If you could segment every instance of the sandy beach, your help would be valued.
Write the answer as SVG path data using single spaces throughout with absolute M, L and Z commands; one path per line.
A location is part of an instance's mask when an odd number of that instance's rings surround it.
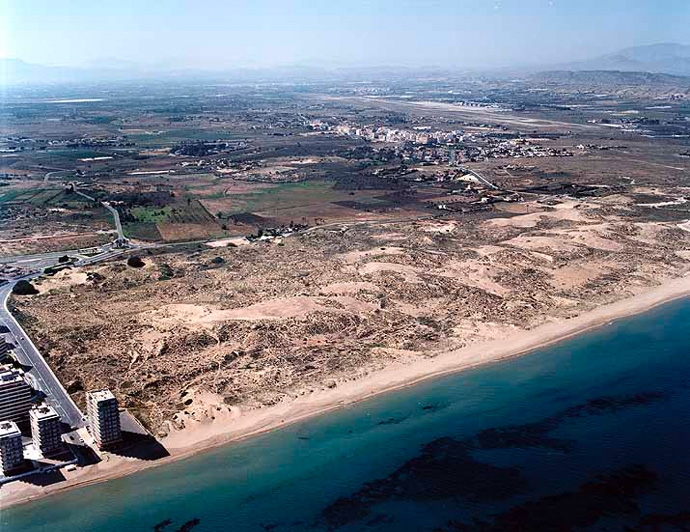
M 284 401 L 276 406 L 245 412 L 234 411 L 227 414 L 221 414 L 212 422 L 202 422 L 169 435 L 161 441 L 171 455 L 166 458 L 150 462 L 107 455 L 107 459 L 98 464 L 65 474 L 66 480 L 46 486 L 40 486 L 23 482 L 14 482 L 0 488 L 0 507 L 24 503 L 67 490 L 124 476 L 151 467 L 159 466 L 225 444 L 286 426 L 292 423 L 428 379 L 521 355 L 597 327 L 603 326 L 615 320 L 643 312 L 669 301 L 690 295 L 690 275 L 685 275 L 617 302 L 599 307 L 571 319 L 552 321 L 528 331 L 519 330 L 488 342 L 474 344 L 465 348 L 441 353 L 433 358 L 406 364 L 393 365 L 358 380 L 341 383 L 335 387 L 318 391 L 291 401 Z

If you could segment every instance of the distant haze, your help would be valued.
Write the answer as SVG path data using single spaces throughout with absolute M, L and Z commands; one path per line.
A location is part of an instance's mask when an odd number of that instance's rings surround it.
M 690 25 L 690 2 L 686 0 L 378 0 L 317 1 L 261 0 L 253 2 L 230 0 L 184 0 L 95 2 L 91 0 L 0 0 L 0 56 L 50 66 L 127 69 L 193 69 L 216 70 L 294 65 L 328 67 L 393 65 L 398 66 L 434 66 L 458 69 L 488 69 L 581 61 L 643 44 L 678 42 L 687 44 Z

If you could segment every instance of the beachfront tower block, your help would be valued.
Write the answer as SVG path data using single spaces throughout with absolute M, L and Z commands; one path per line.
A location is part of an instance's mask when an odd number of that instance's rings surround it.
M 0 466 L 2 474 L 6 476 L 24 465 L 23 449 L 22 442 L 22 436 L 17 424 L 12 421 L 0 421 Z
M 10 345 L 2 335 L 0 335 L 0 358 L 4 357 L 9 351 L 10 349 Z
M 117 443 L 121 442 L 122 438 L 118 404 L 117 400 L 109 390 L 96 391 L 88 392 L 86 397 L 89 431 L 96 441 L 99 449 L 104 449 Z
M 8 365 L 0 366 L 0 420 L 7 420 L 19 422 L 27 419 L 29 411 L 31 407 L 32 389 L 25 380 L 23 371 L 14 368 Z
M 44 404 L 32 408 L 30 412 L 30 420 L 32 439 L 35 447 L 40 450 L 45 457 L 59 452 L 63 449 L 62 434 L 62 427 L 60 418 L 54 409 L 50 406 Z

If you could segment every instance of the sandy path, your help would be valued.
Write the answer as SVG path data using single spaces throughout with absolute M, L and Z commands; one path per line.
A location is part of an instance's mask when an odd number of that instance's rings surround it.
M 507 332 L 503 338 L 440 354 L 435 358 L 404 365 L 393 365 L 359 380 L 341 384 L 333 389 L 318 391 L 308 396 L 284 402 L 273 407 L 247 412 L 236 411 L 221 418 L 218 422 L 201 424 L 170 435 L 162 441 L 172 456 L 155 462 L 145 462 L 123 459 L 112 459 L 108 462 L 84 468 L 70 476 L 66 481 L 46 487 L 39 487 L 17 482 L 2 487 L 0 505 L 4 507 L 36 499 L 49 494 L 126 475 L 150 467 L 160 465 L 189 456 L 214 447 L 262 433 L 366 399 L 434 377 L 517 356 L 621 318 L 642 312 L 669 301 L 690 295 L 690 274 L 640 293 L 630 298 L 606 305 L 572 319 L 553 321 L 529 331 Z

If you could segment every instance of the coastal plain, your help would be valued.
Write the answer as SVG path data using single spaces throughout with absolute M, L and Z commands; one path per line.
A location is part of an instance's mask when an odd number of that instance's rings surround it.
M 549 95 L 531 91 L 545 80 L 527 82 L 522 93 L 509 83 L 502 89 L 472 82 L 464 87 L 477 97 L 450 102 L 413 86 L 414 99 L 363 95 L 347 86 L 336 97 L 317 86 L 296 95 L 275 87 L 259 96 L 246 87 L 208 107 L 165 106 L 167 94 L 153 107 L 132 97 L 138 116 L 109 101 L 59 104 L 43 109 L 49 118 L 62 112 L 72 134 L 52 132 L 28 150 L 9 149 L 37 131 L 35 122 L 10 123 L 16 136 L 5 142 L 12 157 L 3 158 L 3 249 L 18 262 L 2 262 L 6 272 L 22 271 L 24 254 L 95 246 L 113 236 L 108 212 L 97 202 L 74 196 L 76 189 L 117 207 L 131 250 L 98 264 L 62 269 L 34 282 L 38 294 L 12 296 L 10 307 L 79 407 L 84 407 L 85 391 L 107 387 L 156 440 L 135 453 L 106 453 L 106 459 L 41 486 L 20 482 L 1 487 L 4 505 L 162 463 L 437 375 L 516 355 L 690 292 L 690 212 L 686 126 L 690 112 L 680 89 L 651 85 L 637 91 L 623 81 L 612 87 L 552 82 Z M 604 92 L 582 106 L 582 88 Z M 62 227 L 64 239 L 44 236 Z

